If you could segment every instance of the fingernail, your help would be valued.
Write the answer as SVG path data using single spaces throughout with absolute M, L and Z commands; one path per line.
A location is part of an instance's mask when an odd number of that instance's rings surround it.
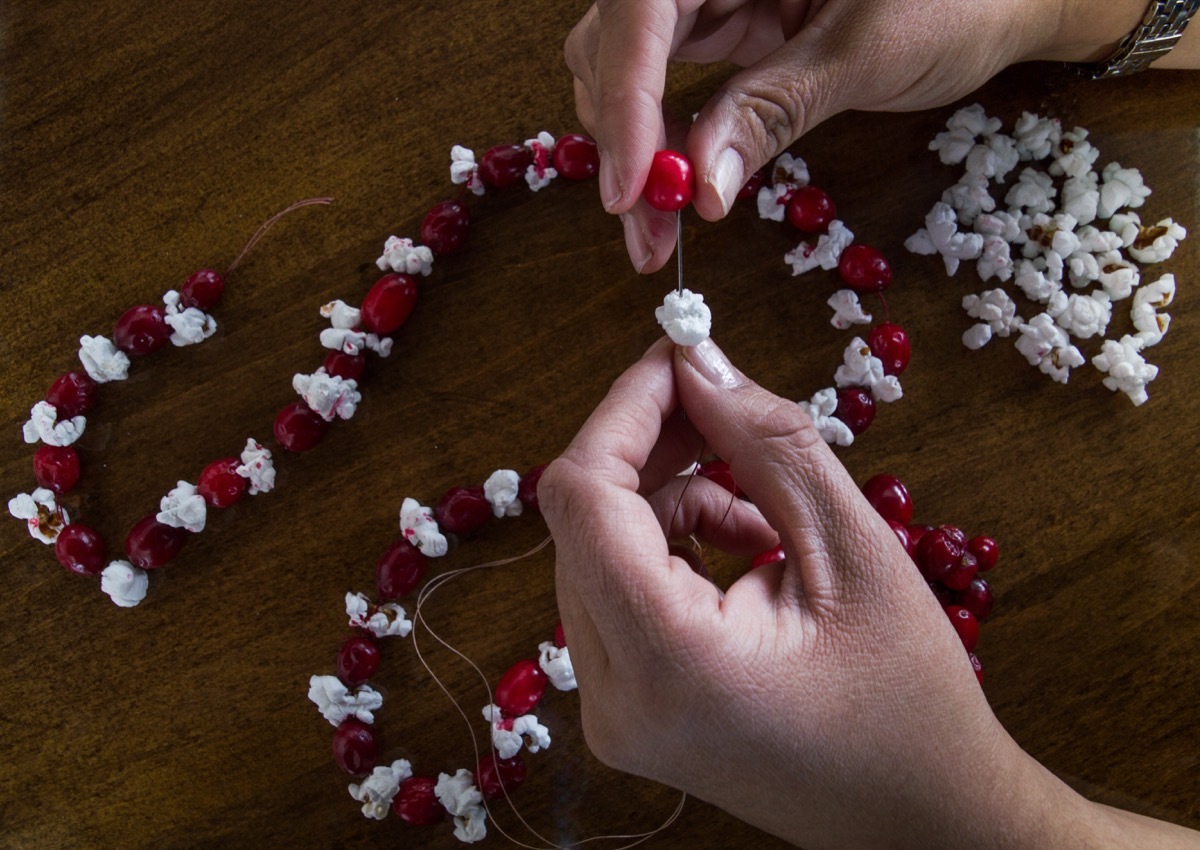
M 732 365 L 718 346 L 709 338 L 694 346 L 680 348 L 684 358 L 713 385 L 729 389 L 742 385 L 742 375 Z
M 623 223 L 627 247 L 632 262 L 636 270 L 640 273 L 652 259 L 653 253 L 645 234 L 632 214 L 624 214 L 620 216 Z
M 708 176 L 708 181 L 719 194 L 724 214 L 728 214 L 744 181 L 744 163 L 740 154 L 732 148 L 727 148 L 718 157 Z
M 620 183 L 617 177 L 615 167 L 610 158 L 601 156 L 599 179 L 600 196 L 605 210 L 611 212 L 612 208 L 620 201 L 622 193 Z

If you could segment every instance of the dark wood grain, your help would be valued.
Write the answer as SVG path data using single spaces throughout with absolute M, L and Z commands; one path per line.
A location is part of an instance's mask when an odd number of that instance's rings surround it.
M 449 194 L 447 150 L 455 142 L 482 149 L 576 126 L 560 44 L 585 3 L 310 2 L 81 3 L 16 1 L 0 11 L 2 334 L 0 477 L 5 498 L 34 486 L 19 426 L 55 376 L 74 365 L 78 336 L 107 332 L 126 306 L 154 301 L 198 267 L 227 265 L 261 221 L 296 199 L 331 194 L 336 204 L 293 213 L 232 274 L 213 341 L 136 363 L 131 381 L 105 388 L 80 444 L 85 480 L 69 502 L 111 545 L 169 489 L 253 436 L 268 441 L 274 412 L 293 399 L 290 376 L 320 364 L 318 305 L 337 296 L 355 303 L 377 275 L 373 262 L 386 235 L 413 235 L 426 208 Z M 17 847 L 457 846 L 447 827 L 418 831 L 362 818 L 329 754 L 330 728 L 305 698 L 309 674 L 329 671 L 345 630 L 342 594 L 370 588 L 373 562 L 396 533 L 396 509 L 407 494 L 429 502 L 450 486 L 480 481 L 496 467 L 528 468 L 558 453 L 613 380 L 659 333 L 651 317 L 674 272 L 641 279 L 629 269 L 618 224 L 601 211 L 594 184 L 557 184 L 545 192 L 512 191 L 479 201 L 466 255 L 438 263 L 390 359 L 372 364 L 359 414 L 308 455 L 280 457 L 278 490 L 216 514 L 173 564 L 153 574 L 148 600 L 133 611 L 114 608 L 91 581 L 69 575 L 11 519 L 0 526 L 4 597 L 0 636 L 0 846 Z M 903 399 L 842 457 L 858 480 L 887 469 L 909 482 L 921 521 L 953 521 L 998 537 L 1005 553 L 995 579 L 999 607 L 980 644 L 991 702 L 1018 742 L 1092 797 L 1200 827 L 1196 661 L 1200 640 L 1196 458 L 1200 449 L 1196 295 L 1200 250 L 1193 236 L 1167 265 L 1180 283 L 1171 332 L 1151 358 L 1163 368 L 1143 409 L 1107 392 L 1089 367 L 1062 388 L 1037 373 L 1005 342 L 971 355 L 961 347 L 961 295 L 981 288 L 900 247 L 953 176 L 925 148 L 949 110 L 903 115 L 840 115 L 796 146 L 856 232 L 888 253 L 897 272 L 889 307 L 916 341 Z M 689 280 L 715 308 L 717 338 L 742 369 L 781 394 L 798 399 L 827 384 L 847 337 L 827 327 L 828 279 L 791 279 L 780 259 L 796 238 L 745 209 L 721 223 L 686 222 Z M 1200 114 L 1195 75 L 1159 73 L 1094 85 L 1044 65 L 1006 72 L 977 98 L 1009 123 L 1026 108 L 1089 127 L 1104 159 L 1139 167 L 1154 190 L 1145 212 L 1199 225 Z M 561 843 L 601 832 L 651 829 L 673 809 L 678 793 L 604 769 L 585 749 L 573 694 L 551 694 L 543 705 L 555 745 L 530 761 L 530 781 L 515 799 L 542 835 Z M 458 580 L 428 606 L 429 619 L 493 678 L 547 636 L 556 619 L 550 550 L 528 562 Z M 430 773 L 470 763 L 467 729 L 403 644 L 385 650 L 384 746 Z M 775 846 L 774 840 L 695 800 L 653 847 Z M 495 526 L 452 556 L 452 567 L 525 551 L 545 535 L 533 516 Z M 720 75 L 685 68 L 672 85 L 672 103 L 685 115 L 703 102 Z M 483 695 L 469 671 L 442 652 L 429 657 L 473 715 Z

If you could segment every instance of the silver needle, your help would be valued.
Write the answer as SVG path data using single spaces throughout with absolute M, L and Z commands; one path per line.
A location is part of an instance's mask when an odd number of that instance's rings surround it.
M 682 248 L 682 214 L 681 210 L 677 210 L 676 214 L 677 218 L 677 241 L 676 245 L 678 277 L 677 280 L 677 294 L 682 295 L 683 289 L 683 271 Z

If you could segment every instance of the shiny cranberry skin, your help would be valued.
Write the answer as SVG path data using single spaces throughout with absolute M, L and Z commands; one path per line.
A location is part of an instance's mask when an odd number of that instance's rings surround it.
M 994 539 L 984 536 L 977 536 L 970 539 L 967 544 L 967 550 L 977 559 L 980 571 L 986 571 L 992 569 L 998 561 L 999 553 L 998 545 Z
M 539 702 L 544 692 L 547 682 L 547 677 L 535 659 L 524 659 L 512 665 L 501 678 L 495 689 L 494 700 L 506 717 L 516 717 L 529 713 Z
M 33 463 L 35 478 L 40 486 L 49 489 L 58 494 L 67 492 L 75 487 L 80 477 L 80 460 L 73 446 L 54 446 L 42 444 L 35 453 Z
M 93 575 L 102 571 L 105 564 L 105 547 L 102 539 L 95 531 L 77 523 L 71 523 L 61 529 L 55 543 L 55 553 L 58 560 L 68 571 L 82 575 Z
M 557 647 L 561 648 L 566 646 L 566 641 L 565 634 L 561 620 L 559 620 L 556 624 L 554 632 L 554 642 Z
M 753 173 L 747 180 L 739 190 L 736 196 L 736 200 L 742 201 L 756 197 L 759 191 L 766 181 L 766 168 L 764 167 Z
M 862 487 L 862 492 L 867 500 L 881 516 L 906 526 L 911 523 L 914 509 L 911 496 L 906 486 L 895 476 L 881 473 L 870 478 Z
M 929 530 L 923 534 L 916 545 L 917 562 L 923 576 L 929 581 L 943 581 L 961 560 L 964 554 L 964 548 L 947 531 L 943 526 Z
M 786 217 L 797 229 L 807 233 L 823 233 L 837 216 L 836 206 L 830 196 L 822 189 L 810 185 L 797 188 L 790 196 L 786 210 Z
M 979 627 L 978 622 L 973 614 L 965 608 L 957 605 L 953 605 L 945 609 L 950 621 L 967 651 L 972 651 L 977 644 L 979 635 Z
M 848 426 L 851 431 L 856 437 L 867 430 L 873 421 L 876 412 L 874 400 L 868 391 L 859 387 L 844 387 L 837 391 L 838 404 L 834 415 Z
M 986 621 L 993 608 L 994 599 L 989 585 L 985 579 L 976 576 L 959 595 L 958 600 L 960 605 L 968 610 L 981 622 Z
M 213 269 L 202 269 L 193 273 L 183 284 L 180 291 L 182 305 L 186 307 L 194 307 L 206 312 L 210 311 L 221 299 L 225 286 L 223 277 Z
M 46 394 L 45 401 L 55 407 L 58 420 L 70 419 L 75 416 L 84 414 L 90 410 L 94 404 L 99 385 L 84 371 L 70 371 L 57 378 Z
M 449 255 L 457 252 L 464 247 L 468 232 L 470 221 L 469 210 L 462 204 L 453 200 L 447 200 L 439 203 L 430 209 L 422 223 L 420 232 L 422 241 L 435 255 Z
M 340 648 L 336 661 L 336 674 L 340 681 L 351 689 L 368 681 L 374 674 L 380 662 L 380 651 L 373 641 L 361 636 L 348 638 Z
M 751 562 L 751 569 L 755 568 L 768 564 L 783 561 L 787 558 L 781 544 L 771 549 L 760 553 L 754 556 Z
M 468 534 L 477 530 L 487 523 L 493 514 L 492 507 L 486 498 L 483 487 L 453 487 L 441 497 L 434 509 L 434 516 L 441 530 L 457 534 Z
M 337 728 L 333 736 L 332 749 L 335 762 L 346 772 L 353 775 L 363 775 L 371 772 L 375 766 L 377 757 L 377 744 L 371 727 L 351 716 L 343 721 Z
M 533 153 L 522 145 L 502 145 L 491 148 L 482 155 L 477 172 L 485 185 L 494 188 L 507 188 L 521 181 L 527 169 L 533 163 Z
M 533 468 L 527 472 L 519 479 L 518 488 L 518 497 L 524 506 L 532 510 L 540 510 L 540 505 L 538 497 L 538 485 L 547 465 L 543 464 Z
M 940 582 L 927 582 L 928 586 L 943 609 L 956 604 L 957 600 L 956 593 L 944 585 Z
M 910 558 L 914 555 L 914 546 L 907 526 L 892 519 L 886 519 L 886 521 Z
M 326 356 L 323 366 L 327 374 L 349 380 L 359 381 L 365 369 L 366 358 L 361 355 L 351 355 L 341 351 L 330 351 Z
M 363 327 L 368 331 L 380 335 L 388 335 L 399 329 L 408 318 L 415 304 L 417 296 L 417 284 L 412 276 L 405 274 L 388 274 L 380 277 L 365 296 L 361 309 L 361 319 Z
M 160 567 L 172 560 L 179 552 L 187 538 L 188 533 L 185 529 L 169 526 L 159 522 L 152 514 L 140 520 L 129 533 L 125 542 L 125 549 L 128 560 L 134 566 L 147 570 Z
M 447 812 L 437 799 L 435 792 L 436 780 L 431 777 L 413 776 L 401 782 L 392 805 L 394 814 L 403 822 L 416 826 L 433 825 L 445 819 Z
M 693 167 L 687 157 L 677 152 L 668 149 L 655 152 L 642 194 L 650 206 L 661 211 L 672 212 L 682 209 L 691 202 L 694 192 Z
M 420 583 L 427 566 L 427 557 L 406 540 L 402 538 L 392 543 L 379 559 L 376 566 L 376 588 L 382 600 L 391 600 L 401 598 L 410 592 Z
M 956 543 L 960 547 L 965 549 L 967 542 L 966 534 L 958 527 L 950 525 L 942 525 L 941 527 Z
M 584 134 L 568 134 L 560 138 L 555 147 L 552 160 L 554 169 L 562 176 L 568 179 L 580 181 L 592 178 L 597 174 L 599 166 L 599 156 L 597 146 L 594 140 Z
M 847 247 L 842 253 L 839 263 L 839 273 L 845 283 L 852 289 L 860 293 L 882 292 L 890 286 L 892 279 L 891 267 L 879 251 L 867 245 L 856 243 Z
M 908 529 L 911 540 L 912 539 L 914 551 L 914 557 L 920 541 L 924 534 L 931 530 L 931 526 L 919 524 L 909 524 Z
M 165 314 L 162 308 L 154 305 L 138 305 L 127 310 L 118 320 L 114 329 L 113 341 L 115 345 L 127 354 L 135 356 L 144 356 L 159 350 L 167 343 L 172 333 L 170 326 L 165 322 Z
M 941 580 L 947 587 L 957 591 L 965 590 L 974 578 L 978 569 L 976 558 L 968 552 L 964 551 L 959 559 L 955 562 L 950 570 Z
M 909 339 L 905 331 L 895 323 L 886 322 L 873 327 L 869 334 L 868 343 L 873 355 L 882 361 L 884 375 L 901 375 L 909 364 L 911 357 L 911 347 Z
M 973 670 L 979 684 L 982 685 L 984 676 L 982 664 L 976 656 L 972 652 L 968 652 L 968 656 Z
M 279 444 L 288 450 L 295 452 L 303 452 L 311 449 L 318 444 L 329 428 L 329 423 L 309 407 L 305 401 L 301 400 L 289 404 L 278 413 L 274 425 L 274 435 Z
M 505 796 L 506 792 L 510 795 L 525 781 L 527 770 L 524 762 L 519 753 L 508 759 L 499 759 L 494 751 L 484 757 L 479 763 L 474 774 L 474 783 L 486 800 L 494 800 Z
M 696 471 L 697 475 L 712 481 L 731 493 L 738 496 L 742 496 L 742 491 L 738 488 L 730 470 L 729 464 L 725 461 L 720 459 L 714 459 L 700 464 Z
M 248 480 L 236 471 L 241 464 L 240 459 L 231 457 L 212 462 L 206 466 L 199 476 L 196 492 L 203 497 L 208 505 L 219 508 L 229 507 L 240 499 L 247 490 Z

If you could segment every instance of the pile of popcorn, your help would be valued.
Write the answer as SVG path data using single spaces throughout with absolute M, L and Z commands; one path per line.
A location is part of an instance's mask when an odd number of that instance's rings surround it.
M 1138 170 L 1112 162 L 1096 170 L 1099 153 L 1082 127 L 1064 132 L 1059 121 L 1025 112 L 1016 122 L 1012 136 L 1001 133 L 1002 122 L 976 104 L 957 111 L 929 146 L 946 165 L 964 164 L 965 173 L 927 214 L 924 226 L 904 243 L 914 253 L 941 256 L 948 274 L 954 275 L 963 261 L 974 261 L 981 281 L 1013 284 L 1040 311 L 1028 320 L 1021 317 L 1012 296 L 1000 286 L 964 297 L 963 307 L 977 322 L 962 335 L 965 346 L 978 350 L 995 336 L 1017 335 L 1015 346 L 1028 361 L 1055 380 L 1066 384 L 1071 370 L 1087 361 L 1073 341 L 1104 337 L 1092 364 L 1106 375 L 1102 383 L 1111 390 L 1125 392 L 1136 406 L 1147 401 L 1147 384 L 1157 376 L 1159 368 L 1145 361 L 1144 351 L 1160 341 L 1170 325 L 1170 315 L 1162 311 L 1173 301 L 1176 280 L 1169 272 L 1144 285 L 1139 268 L 1168 260 L 1187 231 L 1171 218 L 1144 224 L 1136 211 L 1151 193 Z M 1116 303 L 1132 298 L 1132 333 L 1105 339 Z M 1044 170 L 1027 164 L 1006 187 L 1005 180 L 1023 163 L 1044 163 Z M 996 200 L 1003 191 L 1003 209 Z

